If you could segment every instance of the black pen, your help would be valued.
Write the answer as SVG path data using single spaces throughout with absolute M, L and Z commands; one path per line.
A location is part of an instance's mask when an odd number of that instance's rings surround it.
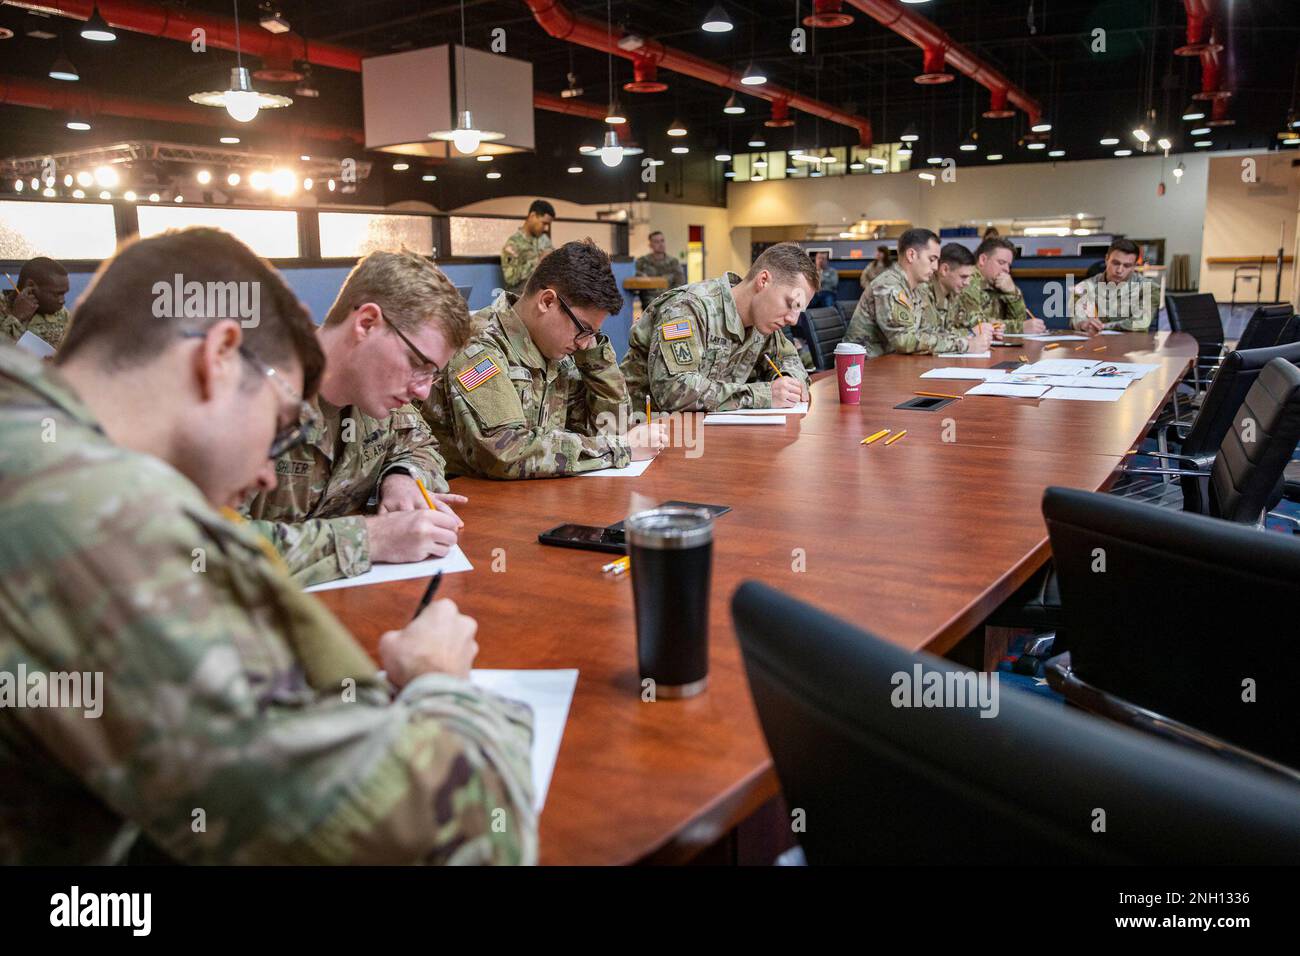
M 442 577 L 443 572 L 439 570 L 431 579 L 413 617 L 418 617 L 421 612 L 427 607 L 435 595 Z

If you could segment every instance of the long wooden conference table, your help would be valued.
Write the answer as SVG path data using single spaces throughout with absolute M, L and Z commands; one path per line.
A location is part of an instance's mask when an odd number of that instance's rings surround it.
M 640 478 L 600 477 L 514 482 L 456 479 L 452 489 L 469 496 L 461 544 L 476 570 L 447 576 L 439 591 L 479 621 L 479 668 L 579 668 L 579 678 L 540 827 L 541 863 L 610 864 L 686 861 L 779 794 L 777 782 L 752 704 L 728 604 L 741 581 L 756 579 L 853 622 L 900 647 L 943 655 L 974 628 L 1048 559 L 1048 542 L 1039 504 L 1046 486 L 1105 490 L 1190 366 L 1197 344 L 1187 335 L 1136 333 L 1058 346 L 1047 357 L 1159 363 L 1115 404 L 971 396 L 935 412 L 893 410 L 919 390 L 961 394 L 975 382 L 919 378 L 928 368 L 1038 358 L 1043 344 L 996 349 L 987 361 L 889 355 L 866 364 L 861 406 L 840 406 L 833 372 L 815 381 L 810 413 L 779 426 L 706 426 L 701 455 L 671 447 Z M 733 510 L 715 521 L 708 691 L 693 699 L 643 702 L 636 666 L 633 602 L 628 576 L 602 575 L 605 554 L 540 546 L 537 533 L 565 522 L 602 525 L 623 519 L 631 510 L 674 499 L 730 505 Z M 426 581 L 410 581 L 324 592 L 319 595 L 372 653 L 382 632 L 406 624 Z M 885 427 L 908 430 L 903 440 L 861 446 L 860 439 Z

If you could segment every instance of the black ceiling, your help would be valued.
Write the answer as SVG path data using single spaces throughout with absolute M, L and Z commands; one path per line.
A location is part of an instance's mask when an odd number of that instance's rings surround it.
M 995 66 L 1042 103 L 1055 125 L 1052 144 L 1074 159 L 1110 156 L 1097 141 L 1105 129 L 1129 131 L 1150 102 L 1178 148 L 1191 148 L 1180 113 L 1200 84 L 1200 61 L 1171 52 L 1185 41 L 1186 17 L 1182 0 L 934 0 L 909 7 Z M 907 123 L 917 124 L 926 154 L 953 155 L 964 165 L 997 148 L 1010 161 L 1046 161 L 1017 145 L 1027 128 L 1023 112 L 1010 120 L 979 120 L 988 92 L 960 74 L 955 82 L 927 88 L 912 81 L 921 70 L 921 50 L 858 11 L 848 28 L 810 30 L 807 54 L 791 53 L 788 37 L 796 22 L 796 4 L 788 2 L 723 3 L 737 28 L 728 34 L 705 34 L 698 25 L 711 3 L 671 0 L 613 2 L 614 24 L 704 58 L 738 69 L 752 58 L 766 68 L 772 81 L 871 118 L 877 141 L 894 141 Z M 1237 124 L 1214 131 L 1215 149 L 1272 146 L 1294 99 L 1300 26 L 1297 0 L 1214 0 L 1220 13 L 1225 85 L 1235 92 L 1228 112 Z M 765 100 L 743 96 L 750 112 L 738 119 L 721 114 L 727 91 L 679 74 L 660 73 L 671 89 L 652 95 L 619 94 L 636 136 L 652 153 L 664 147 L 663 131 L 675 115 L 688 123 L 690 158 L 662 167 L 651 197 L 716 203 L 723 197 L 720 171 L 711 160 L 714 145 L 742 147 L 745 137 L 769 112 Z M 422 197 L 446 206 L 521 190 L 507 183 L 510 170 L 561 183 L 551 195 L 578 189 L 586 198 L 627 199 L 644 188 L 631 168 L 611 178 L 565 176 L 580 141 L 600 132 L 600 123 L 547 112 L 539 116 L 536 157 L 512 157 L 500 164 L 508 178 L 488 183 L 471 163 L 440 171 L 437 185 L 386 173 L 359 197 L 373 202 Z M 75 21 L 54 18 L 66 33 L 61 45 L 82 72 L 81 85 L 99 91 L 179 103 L 200 87 L 222 86 L 235 55 L 217 51 L 197 61 L 184 44 L 121 31 L 116 44 L 93 44 L 76 36 Z M 284 0 L 276 4 L 298 34 L 375 54 L 459 40 L 460 20 L 457 3 L 421 4 L 406 0 Z M 466 0 L 465 15 L 468 45 L 486 48 L 493 28 L 505 28 L 509 55 L 533 62 L 536 89 L 558 94 L 573 69 L 592 104 L 605 105 L 607 55 L 549 38 L 520 0 Z M 63 118 L 47 111 L 0 105 L 1 153 L 9 157 L 87 143 L 63 128 Z M 361 127 L 360 76 L 316 66 L 311 74 L 322 95 L 318 100 L 299 99 L 286 112 L 296 120 Z M 61 42 L 23 36 L 21 10 L 3 5 L 0 22 L 19 34 L 0 43 L 0 73 L 42 79 Z M 215 142 L 215 129 L 101 118 L 93 134 L 103 141 L 128 136 L 207 144 Z M 767 138 L 774 149 L 796 136 L 801 145 L 843 146 L 855 140 L 849 128 L 794 111 L 797 127 Z M 244 129 L 247 143 L 282 149 L 272 118 Z M 172 3 L 174 7 L 231 16 L 231 2 Z M 569 2 L 571 11 L 604 22 L 605 3 Z M 959 153 L 956 145 L 974 125 L 984 147 L 976 154 Z M 631 62 L 613 58 L 616 88 L 631 78 Z M 239 3 L 245 30 L 256 30 L 257 4 Z M 1107 54 L 1089 49 L 1093 29 L 1106 29 Z

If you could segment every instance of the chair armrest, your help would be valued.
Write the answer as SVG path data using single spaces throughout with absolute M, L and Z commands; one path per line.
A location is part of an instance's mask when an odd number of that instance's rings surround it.
M 1139 475 L 1143 474 L 1194 477 L 1204 478 L 1210 475 L 1206 472 L 1194 470 L 1176 469 L 1125 469 L 1123 474 L 1130 475 Z

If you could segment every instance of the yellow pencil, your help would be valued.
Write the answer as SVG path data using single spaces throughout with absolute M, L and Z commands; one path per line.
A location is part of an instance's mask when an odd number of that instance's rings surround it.
M 1044 350 L 1048 350 L 1057 348 L 1061 347 L 1061 343 L 1052 343 L 1044 346 Z
M 1076 346 L 1073 350 L 1077 351 L 1082 350 L 1086 347 L 1081 345 L 1082 346 Z
M 427 490 L 421 479 L 417 478 L 415 479 L 417 484 L 429 508 L 436 511 L 437 509 L 434 501 Z
M 1106 350 L 1106 346 L 1101 346 L 1103 347 L 1095 348 L 1092 350 L 1095 352 L 1099 352 L 1104 351 Z
M 907 430 L 902 430 L 885 440 L 885 445 L 887 446 L 907 435 Z
M 646 422 L 649 423 L 651 419 L 651 400 L 649 394 L 647 394 L 646 399 Z
M 868 445 L 889 434 L 892 429 L 886 428 L 863 439 L 860 443 Z
M 943 398 L 960 400 L 963 396 L 952 395 L 943 393 L 935 393 L 923 391 L 918 391 L 913 393 L 918 396 L 929 397 Z
M 629 566 L 630 562 L 630 558 L 625 556 L 605 564 L 602 568 L 602 572 L 608 572 Z
M 779 377 L 784 377 L 784 376 L 779 367 L 775 364 L 767 353 L 764 353 L 763 357 L 767 361 L 769 365 L 777 375 Z

